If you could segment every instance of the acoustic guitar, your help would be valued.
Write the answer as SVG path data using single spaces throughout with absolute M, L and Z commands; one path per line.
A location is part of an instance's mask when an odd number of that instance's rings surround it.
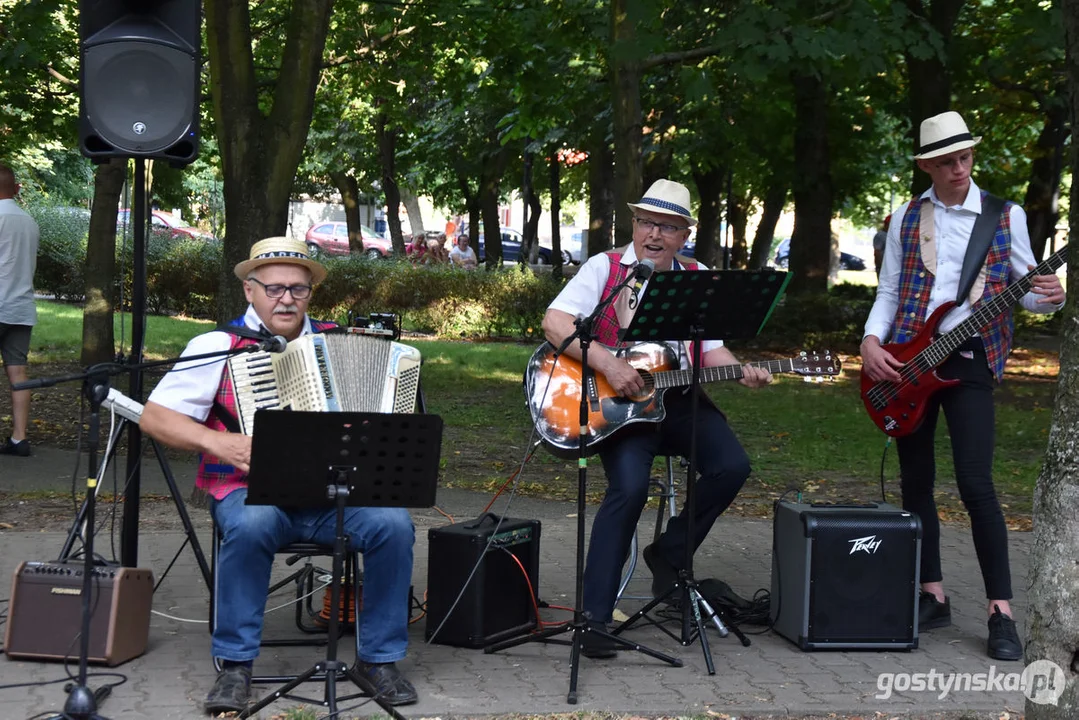
M 937 337 L 937 329 L 946 314 L 955 306 L 956 302 L 945 302 L 932 313 L 921 330 L 907 342 L 883 344 L 883 348 L 906 365 L 898 370 L 902 379 L 899 383 L 871 380 L 863 368 L 861 375 L 861 396 L 872 421 L 889 436 L 900 437 L 914 433 L 924 420 L 928 403 L 933 394 L 947 387 L 957 384 L 959 380 L 941 378 L 934 369 L 986 324 L 1009 309 L 1031 290 L 1034 276 L 1052 274 L 1064 263 L 1068 249 L 1066 245 L 996 296 L 976 304 L 971 315 L 952 330 Z
M 645 383 L 644 391 L 639 396 L 625 397 L 619 396 L 601 373 L 593 373 L 588 389 L 588 415 L 586 447 L 594 454 L 596 445 L 627 424 L 641 422 L 661 422 L 665 416 L 663 394 L 667 388 L 691 385 L 692 369 L 682 370 L 674 350 L 665 343 L 642 343 L 626 348 L 609 350 L 623 357 L 639 372 Z M 555 356 L 555 348 L 545 342 L 533 354 L 525 371 L 524 386 L 528 406 L 538 433 L 553 453 L 566 457 L 575 456 L 579 443 L 580 427 L 579 416 L 582 376 L 581 362 L 567 355 Z M 826 351 L 822 353 L 803 352 L 796 358 L 748 363 L 773 373 L 797 373 L 808 379 L 822 379 L 840 374 L 840 360 Z M 700 378 L 702 383 L 743 378 L 743 365 L 701 367 Z

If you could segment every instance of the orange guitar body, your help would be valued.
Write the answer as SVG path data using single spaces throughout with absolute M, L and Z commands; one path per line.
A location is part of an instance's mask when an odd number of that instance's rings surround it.
M 863 367 L 861 375 L 861 396 L 872 421 L 889 436 L 900 437 L 914 433 L 924 420 L 928 402 L 932 395 L 943 388 L 957 384 L 958 380 L 942 379 L 937 373 L 934 366 L 926 363 L 926 367 L 918 367 L 916 361 L 899 370 L 906 380 L 900 384 L 885 381 L 877 382 L 870 380 Z M 936 331 L 945 314 L 955 306 L 955 302 L 947 302 L 942 305 L 928 318 L 924 327 L 909 342 L 886 344 L 882 347 L 900 361 L 908 363 L 933 343 Z
M 555 455 L 576 456 L 580 433 L 580 407 L 582 370 L 580 362 L 567 356 L 556 358 L 552 346 L 545 344 L 533 355 L 526 373 L 525 390 L 537 429 Z M 594 372 L 588 394 L 588 455 L 598 451 L 595 445 L 628 422 L 660 422 L 665 416 L 662 400 L 663 389 L 656 389 L 649 383 L 644 395 L 630 398 L 620 397 L 602 374 Z M 619 351 L 631 365 L 647 377 L 650 372 L 678 369 L 677 359 L 667 346 L 648 343 Z

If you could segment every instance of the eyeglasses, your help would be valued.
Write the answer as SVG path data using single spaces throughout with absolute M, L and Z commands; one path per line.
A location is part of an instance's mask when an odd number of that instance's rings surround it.
M 660 223 L 647 219 L 634 216 L 634 220 L 637 224 L 638 228 L 647 234 L 651 234 L 652 230 L 658 228 L 661 236 L 668 238 L 673 238 L 677 237 L 679 233 L 688 229 L 688 226 L 680 226 L 664 223 Z
M 248 280 L 262 286 L 267 297 L 271 299 L 277 299 L 283 297 L 287 290 L 293 299 L 298 300 L 302 300 L 307 299 L 310 295 L 313 287 L 309 285 L 292 285 L 288 286 L 280 284 L 272 284 L 268 285 L 253 277 L 249 277 Z

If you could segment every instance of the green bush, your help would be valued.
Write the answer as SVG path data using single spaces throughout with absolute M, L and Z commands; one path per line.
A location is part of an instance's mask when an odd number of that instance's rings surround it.
M 62 301 L 80 301 L 84 298 L 85 281 L 86 247 L 89 224 L 89 211 L 79 208 L 42 205 L 30 205 L 25 210 L 35 218 L 39 226 L 40 240 L 37 267 L 34 280 L 35 290 L 41 293 L 50 294 Z

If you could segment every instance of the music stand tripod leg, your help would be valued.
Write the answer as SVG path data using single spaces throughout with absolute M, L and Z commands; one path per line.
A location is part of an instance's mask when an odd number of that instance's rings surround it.
M 378 691 L 369 680 L 337 659 L 338 627 L 340 612 L 341 582 L 349 541 L 344 529 L 344 511 L 349 494 L 348 471 L 338 468 L 331 471 L 335 479 L 327 485 L 327 493 L 335 502 L 335 539 L 333 549 L 331 588 L 331 600 L 327 631 L 328 635 L 325 660 L 317 663 L 293 680 L 269 693 L 263 698 L 240 713 L 239 718 L 249 718 L 267 705 L 289 694 L 293 689 L 320 672 L 325 672 L 324 704 L 331 716 L 337 715 L 337 680 L 339 675 L 351 681 L 392 717 L 396 720 L 408 720 L 380 696 Z

